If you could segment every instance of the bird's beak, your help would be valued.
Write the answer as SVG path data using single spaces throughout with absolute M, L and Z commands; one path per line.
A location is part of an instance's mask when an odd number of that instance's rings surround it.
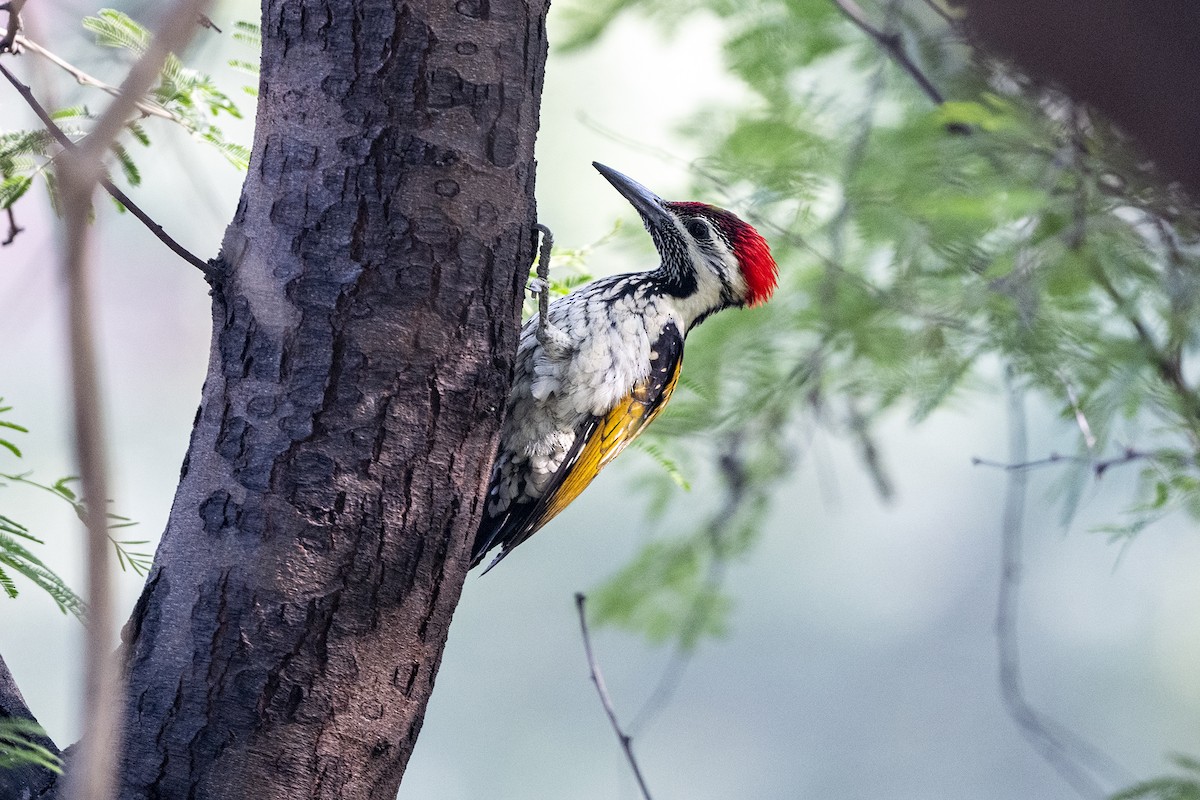
M 627 176 L 611 168 L 597 162 L 593 162 L 594 168 L 610 182 L 622 196 L 628 200 L 642 217 L 648 227 L 671 226 L 671 217 L 665 206 L 665 201 L 645 187 Z

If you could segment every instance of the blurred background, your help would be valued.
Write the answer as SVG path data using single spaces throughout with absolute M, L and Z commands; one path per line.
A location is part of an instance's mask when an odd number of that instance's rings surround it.
M 757 223 L 780 257 L 783 285 L 776 309 L 702 327 L 689 345 L 689 378 L 647 449 L 629 451 L 547 529 L 490 574 L 469 576 L 401 798 L 636 798 L 637 788 L 588 678 L 573 593 L 593 596 L 597 654 L 654 796 L 700 798 L 1007 798 L 1103 796 L 1175 769 L 1171 754 L 1200 755 L 1200 547 L 1195 521 L 1170 498 L 1141 530 L 1157 489 L 1144 464 L 1116 465 L 1094 480 L 1092 465 L 1129 447 L 1172 447 L 1170 401 L 1113 410 L 1094 360 L 1078 373 L 1053 347 L 1039 357 L 1061 364 L 1059 385 L 1006 334 L 1030 311 L 1006 282 L 1039 240 L 1012 235 L 1046 207 L 1077 202 L 1053 182 L 1033 183 L 1027 197 L 973 166 L 991 131 L 1009 156 L 1013 139 L 1045 134 L 1067 118 L 1027 85 L 975 60 L 923 3 L 866 5 L 881 30 L 900 30 L 925 73 L 962 101 L 941 110 L 832 3 L 751 4 L 743 12 L 715 3 L 593 5 L 569 0 L 554 4 L 538 154 L 538 213 L 563 248 L 584 249 L 581 270 L 596 275 L 656 265 L 634 213 L 589 166 L 593 159 L 620 169 L 666 197 L 724 204 Z M 118 533 L 150 553 L 165 522 L 204 376 L 209 328 L 207 285 L 130 216 L 98 206 L 96 278 L 115 511 L 139 523 Z M 0 251 L 0 394 L 28 434 L 12 433 L 24 458 L 0 450 L 0 470 L 51 482 L 72 472 L 55 219 L 44 190 L 36 185 L 15 208 L 24 231 Z M 856 367 L 865 345 L 833 346 L 844 333 L 924 353 L 927 331 L 875 309 L 835 330 L 823 316 L 845 306 L 845 291 L 822 306 L 831 275 L 853 272 L 905 297 L 939 290 L 927 274 L 906 285 L 886 276 L 981 257 L 989 263 L 968 273 L 996 294 L 1015 297 L 1010 314 L 961 306 L 975 290 L 959 276 L 939 308 L 948 318 L 990 324 L 994 339 L 945 336 L 970 365 L 931 400 L 915 390 L 937 373 L 873 355 L 876 372 Z M 200 257 L 213 257 L 236 203 L 242 175 L 217 150 L 166 124 L 151 129 L 155 147 L 135 151 L 142 184 L 130 193 L 160 224 Z M 60 745 L 77 738 L 82 625 L 21 579 L 19 599 L 0 598 L 0 649 L 39 720 Z M 67 504 L 11 480 L 0 489 L 0 510 L 46 541 L 37 553 L 74 588 L 82 585 L 82 529 Z M 113 83 L 125 63 L 79 26 L 92 6 L 29 6 L 28 35 Z M 248 51 L 230 35 L 235 20 L 258 20 L 255 4 L 223 2 L 211 16 L 226 34 L 203 31 L 184 60 L 211 75 L 252 120 L 251 79 L 225 65 Z M 1006 533 L 1021 544 L 1019 584 L 1009 581 L 1006 658 L 1019 646 L 1021 697 L 1002 691 L 996 622 Z M 738 537 L 696 554 L 730 499 L 729 458 L 759 487 L 735 509 Z M 59 107 L 97 99 L 27 53 L 18 66 Z M 963 197 L 930 195 L 931 180 L 994 195 L 974 218 L 932 216 Z M 681 542 L 686 576 L 663 592 L 644 585 L 665 569 L 646 542 Z M 1117 329 L 1101 299 L 1073 297 L 1058 323 Z M 1013 472 L 972 462 L 1038 460 L 1056 451 L 1082 460 L 1022 471 L 1029 485 L 1014 495 Z M 1093 192 L 1086 218 L 1099 231 L 1143 224 Z M 838 366 L 787 384 L 756 361 L 769 358 L 785 374 L 810 351 Z M 6 130 L 35 127 L 18 94 L 0 86 L 0 121 Z M 221 119 L 226 140 L 249 144 L 250 120 Z M 132 608 L 142 580 L 130 571 L 118 579 L 124 608 Z M 921 242 L 877 210 L 887 206 L 925 230 Z M 772 47 L 791 49 L 793 60 L 763 74 Z M 1086 448 L 1075 411 L 1086 412 L 1098 441 Z M 891 372 L 904 373 L 884 393 L 862 385 Z M 1033 711 L 1043 729 L 1022 728 L 1013 711 Z M 912 151 L 932 159 L 922 173 L 891 174 L 914 166 Z M 763 387 L 790 395 L 781 405 L 750 392 Z M 777 27 L 773 38 L 754 41 L 759 20 Z M 145 21 L 153 3 L 120 6 Z M 1025 456 L 1009 442 L 1014 428 L 1029 442 Z M 1110 142 L 1100 123 L 1088 120 L 1088 135 Z M 1029 171 L 1044 173 L 1044 163 L 1018 155 Z M 1092 357 L 1123 367 L 1097 345 Z M 715 422 L 705 406 L 731 409 Z M 1171 329 L 1168 303 L 1157 328 Z

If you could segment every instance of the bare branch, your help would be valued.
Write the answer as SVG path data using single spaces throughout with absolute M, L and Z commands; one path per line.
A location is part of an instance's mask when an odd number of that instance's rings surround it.
M 1001 526 L 1002 561 L 995 622 L 1001 699 L 1006 711 L 1029 743 L 1079 795 L 1090 800 L 1102 800 L 1110 795 L 1098 782 L 1099 773 L 1121 781 L 1122 771 L 1107 755 L 1069 729 L 1043 714 L 1030 704 L 1024 692 L 1018 634 L 1019 590 L 1023 565 L 1023 531 L 1027 477 L 1023 468 L 1010 469 Z M 1027 445 L 1025 413 L 1021 393 L 1009 382 L 1010 457 L 1014 465 L 1026 463 Z
M 106 192 L 125 207 L 174 253 L 202 271 L 206 275 L 210 274 L 211 269 L 208 263 L 187 249 L 163 230 L 151 217 L 108 178 L 102 176 L 99 182 Z M 76 147 L 32 93 L 31 89 L 19 80 L 0 62 L 0 72 L 15 88 L 64 150 L 69 151 Z
M 80 85 L 98 89 L 114 97 L 120 95 L 120 89 L 98 79 L 22 34 L 18 34 L 15 39 L 16 44 L 45 58 L 72 76 Z M 139 99 L 135 106 L 141 116 L 155 116 L 178 123 L 183 122 L 181 118 L 162 106 L 144 99 Z
M 972 465 L 989 467 L 1011 472 L 1023 472 L 1033 469 L 1064 463 L 1091 463 L 1093 474 L 1097 479 L 1102 477 L 1110 468 L 1141 460 L 1154 460 L 1160 456 L 1152 452 L 1139 451 L 1133 448 L 1126 448 L 1122 454 L 1108 459 L 1096 461 L 1080 456 L 1066 455 L 1054 452 L 1043 459 L 1003 462 L 976 457 L 971 458 Z
M 900 36 L 896 33 L 882 30 L 871 23 L 864 11 L 855 0 L 831 0 L 848 19 L 877 43 L 899 67 L 909 74 L 926 95 L 938 106 L 945 102 L 945 98 L 932 82 L 909 56 L 904 47 Z
M 200 14 L 198 19 L 198 23 L 201 27 L 213 30 L 219 34 L 223 34 L 223 30 L 215 24 L 211 18 L 204 14 Z
M 67 775 L 68 800 L 112 800 L 116 795 L 118 754 L 120 750 L 119 700 L 121 679 L 109 640 L 114 614 L 114 600 L 110 580 L 106 503 L 109 498 L 103 416 L 99 403 L 101 394 L 92 329 L 92 300 L 87 279 L 90 257 L 90 214 L 95 186 L 104 180 L 103 159 L 139 102 L 157 78 L 169 53 L 181 50 L 193 33 L 195 20 L 207 7 L 206 0 L 181 0 L 168 8 L 146 52 L 132 67 L 122 85 L 121 91 L 100 117 L 92 130 L 77 146 L 64 149 L 56 161 L 64 223 L 63 276 L 67 292 L 67 318 L 76 454 L 86 505 L 87 549 L 87 591 L 86 670 L 83 710 L 84 733 L 73 769 Z
M 8 231 L 3 241 L 0 241 L 0 246 L 8 246 L 14 241 L 17 235 L 25 230 L 24 228 L 19 226 L 16 221 L 14 212 L 11 206 L 5 209 L 8 221 Z
M 585 611 L 586 596 L 582 593 L 576 593 L 575 598 L 580 624 L 582 637 L 591 678 L 596 687 L 602 705 L 612 727 L 620 742 L 638 785 L 644 799 L 652 800 L 632 749 L 632 737 L 625 733 L 618 721 L 615 710 L 605 684 L 600 668 L 593 651 Z
M 0 53 L 15 51 L 14 45 L 18 37 L 18 33 L 21 27 L 20 14 L 27 0 L 10 0 L 0 6 L 0 10 L 6 11 L 8 15 L 6 31 L 0 42 Z

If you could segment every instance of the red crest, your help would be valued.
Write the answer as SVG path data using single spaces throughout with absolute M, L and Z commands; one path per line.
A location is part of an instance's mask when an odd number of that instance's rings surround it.
M 708 204 L 693 202 L 675 202 L 669 204 L 672 208 L 685 213 L 704 217 L 717 227 L 733 251 L 747 285 L 747 306 L 755 306 L 769 299 L 775 290 L 777 283 L 778 268 L 766 241 L 755 228 L 730 212 Z

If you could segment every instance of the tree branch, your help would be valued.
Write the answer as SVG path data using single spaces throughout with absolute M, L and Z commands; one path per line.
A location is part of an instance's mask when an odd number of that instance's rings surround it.
M 20 20 L 20 13 L 27 0 L 11 0 L 0 5 L 0 10 L 6 11 L 8 15 L 6 31 L 0 42 L 0 53 L 12 51 L 21 25 Z
M 89 220 L 96 185 L 105 181 L 103 159 L 141 98 L 151 88 L 169 54 L 181 50 L 190 37 L 196 17 L 207 8 L 207 0 L 181 0 L 168 8 L 145 54 L 133 65 L 121 86 L 121 94 L 112 101 L 84 140 L 58 154 L 57 165 L 65 238 L 61 267 L 67 293 L 67 321 L 76 455 L 86 507 L 87 548 L 87 587 L 86 670 L 83 709 L 84 732 L 76 762 L 66 781 L 68 800 L 112 800 L 116 795 L 118 754 L 120 750 L 120 672 L 113 656 L 110 636 L 114 615 L 114 598 L 110 583 L 107 502 L 109 496 L 100 385 L 93 338 L 92 301 L 88 283 L 91 226 Z
M 210 264 L 188 250 L 172 237 L 107 177 L 103 176 L 98 181 L 106 192 L 125 207 L 174 253 L 209 276 L 212 269 Z M 29 87 L 16 78 L 17 77 L 0 62 L 0 72 L 14 87 L 65 151 L 73 151 L 77 145 L 66 135 L 36 98 Z
M 120 96 L 120 89 L 98 79 L 22 34 L 15 36 L 15 44 L 39 55 L 45 58 L 72 76 L 80 85 L 98 89 L 114 97 Z M 178 123 L 182 121 L 177 115 L 157 104 L 141 99 L 136 102 L 136 110 L 143 116 L 155 116 Z
M 29 797 L 38 798 L 45 796 L 55 784 L 59 776 L 51 768 L 32 763 L 26 763 L 6 770 L 0 769 L 0 797 L 11 798 Z M 0 656 L 0 721 L 11 719 L 23 719 L 36 722 L 3 659 Z M 37 742 L 56 756 L 62 756 L 57 746 L 48 737 L 39 737 Z
M 932 82 L 908 55 L 898 34 L 880 29 L 871 23 L 864 11 L 855 0 L 831 0 L 847 18 L 877 43 L 899 67 L 909 74 L 926 95 L 938 106 L 945 102 L 945 98 Z
M 598 695 L 611 726 L 620 742 L 638 785 L 644 800 L 652 799 L 632 749 L 632 737 L 625 733 L 618 720 L 598 663 L 593 652 L 585 611 L 586 596 L 582 593 L 576 593 L 575 598 L 580 624 L 582 637 L 591 678 L 596 687 Z
M 1093 270 L 1102 288 L 1120 312 L 1130 324 L 1159 377 L 1180 401 L 1183 420 L 1191 436 L 1194 447 L 1200 449 L 1200 398 L 1187 382 L 1183 372 L 1181 362 L 1160 348 L 1145 322 L 1132 310 L 1127 299 L 1118 291 L 1101 267 L 1094 265 Z
M 1102 800 L 1110 794 L 1102 788 L 1097 778 L 1098 773 L 1117 776 L 1122 772 L 1107 755 L 1072 731 L 1046 716 L 1031 705 L 1024 692 L 1018 633 L 1019 592 L 1023 562 L 1023 530 L 1027 477 L 1020 465 L 1027 462 L 1027 442 L 1025 413 L 1020 391 L 1011 385 L 1011 376 L 1008 389 L 1009 402 L 1010 456 L 1014 467 L 1010 469 L 1001 525 L 1001 573 L 995 621 L 1000 692 L 1004 708 L 1024 738 L 1079 795 L 1090 800 Z
M 24 228 L 19 226 L 16 221 L 14 212 L 11 206 L 5 209 L 8 222 L 8 230 L 3 241 L 0 241 L 0 246 L 7 246 L 13 242 L 18 234 L 25 230 Z
M 1014 461 L 1008 463 L 976 457 L 971 460 L 973 466 L 984 466 L 1011 472 L 1021 472 L 1062 463 L 1090 463 L 1095 477 L 1100 479 L 1111 467 L 1124 465 L 1139 460 L 1153 460 L 1157 457 L 1155 453 L 1126 448 L 1121 455 L 1098 461 L 1081 456 L 1065 455 L 1055 452 L 1042 459 Z

